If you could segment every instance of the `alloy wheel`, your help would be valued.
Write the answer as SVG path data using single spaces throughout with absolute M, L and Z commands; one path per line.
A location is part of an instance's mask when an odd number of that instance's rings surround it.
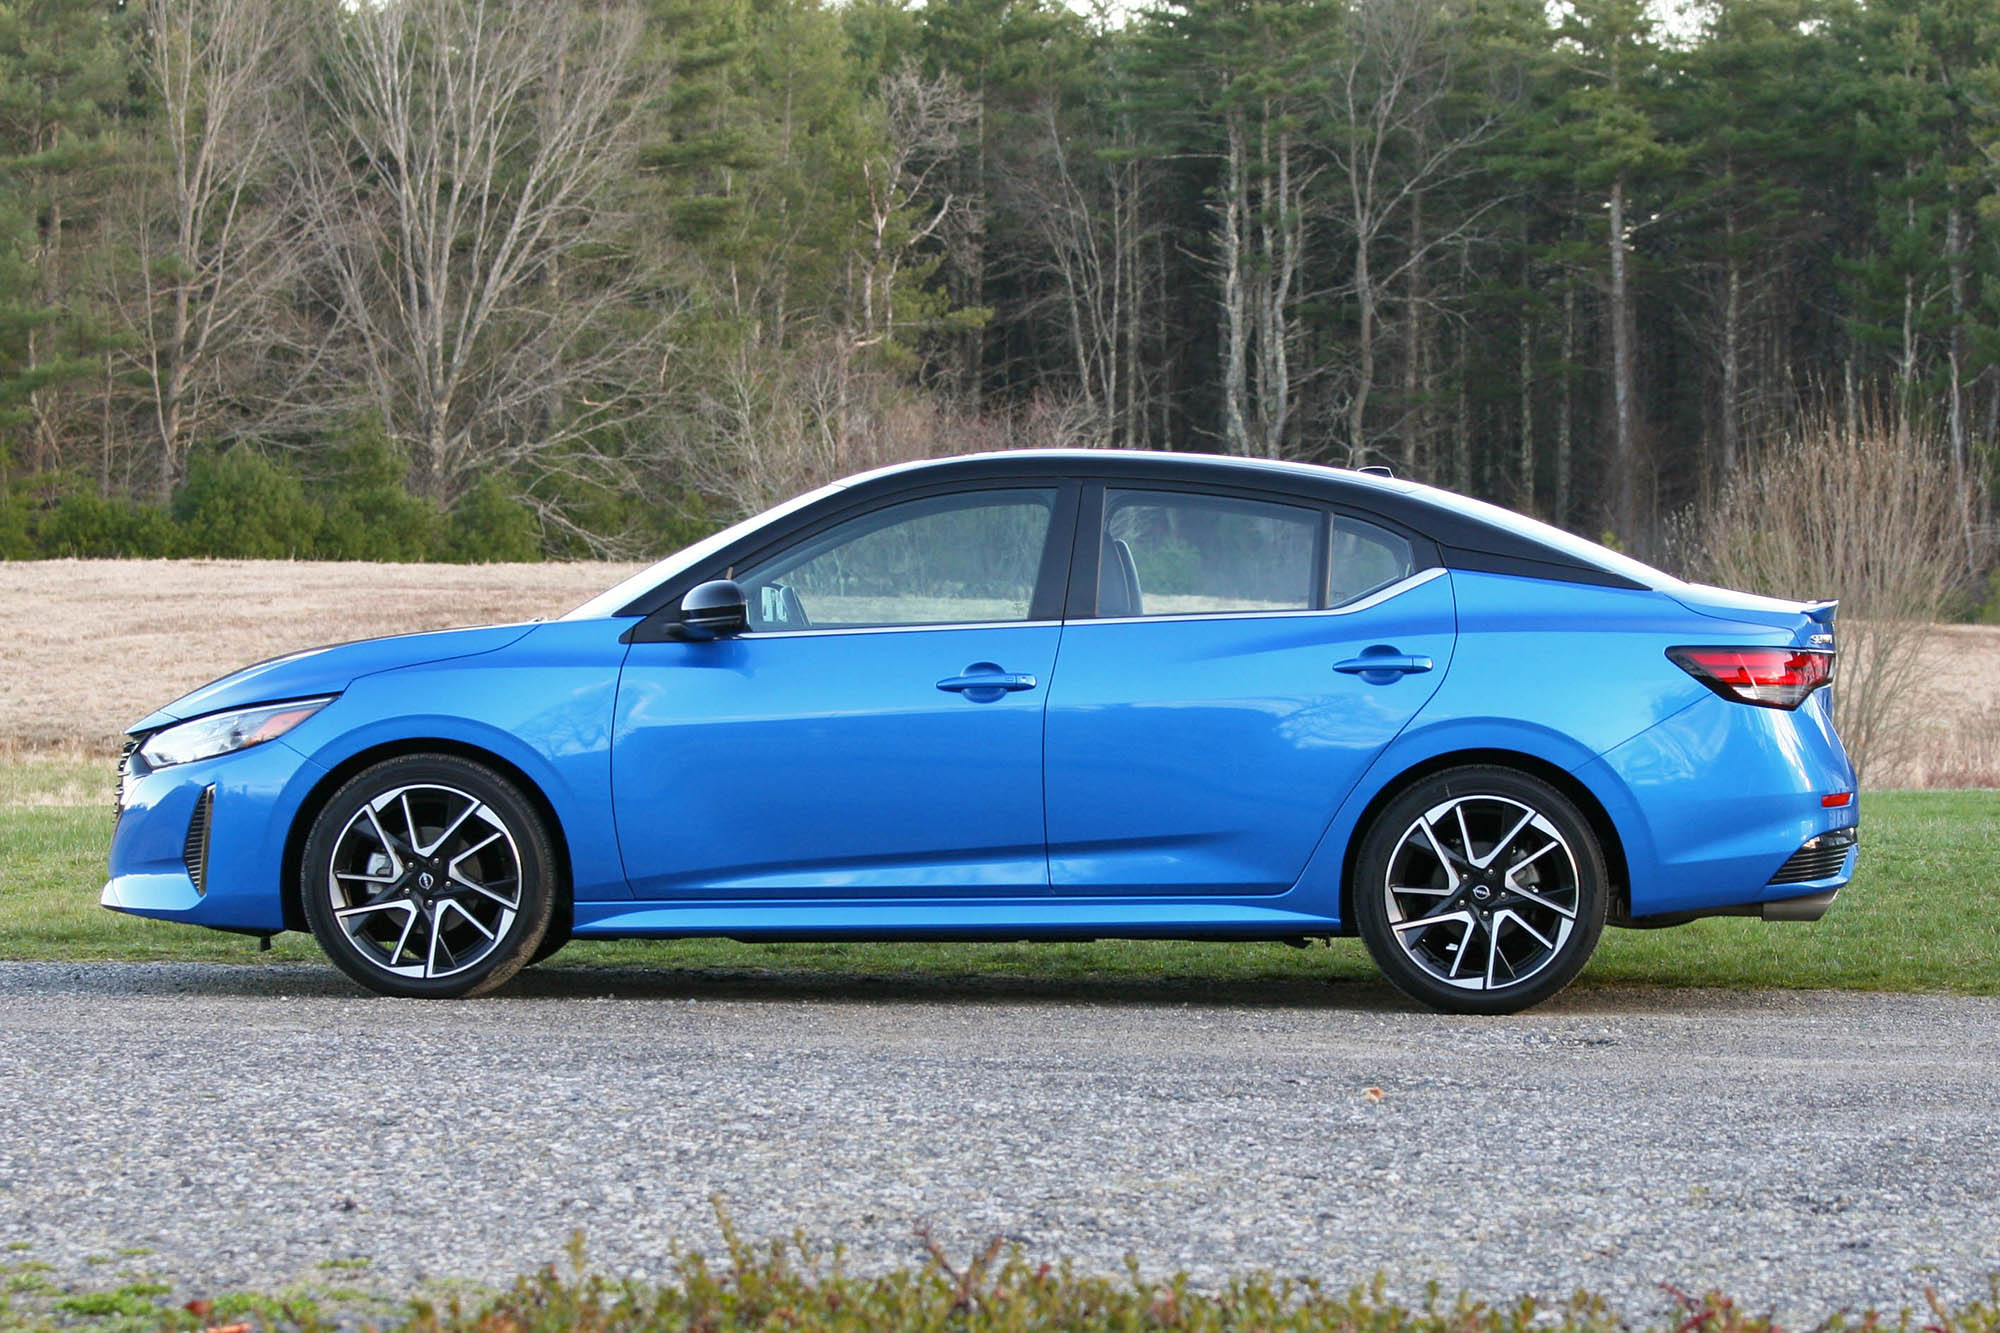
M 323 889 L 332 920 L 360 958 L 389 976 L 427 980 L 453 977 L 480 966 L 506 941 L 522 908 L 523 860 L 516 838 L 499 810 L 461 789 L 436 783 L 412 783 L 389 788 L 363 802 L 336 835 Z
M 1388 858 L 1381 890 L 1390 938 L 1409 961 L 1435 982 L 1466 991 L 1495 991 L 1522 986 L 1561 958 L 1585 906 L 1576 853 L 1553 819 L 1523 801 L 1493 792 L 1453 796 L 1426 808 L 1403 830 Z

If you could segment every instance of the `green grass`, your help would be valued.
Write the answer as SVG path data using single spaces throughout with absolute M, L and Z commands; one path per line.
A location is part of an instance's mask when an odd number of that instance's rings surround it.
M 1661 931 L 1609 930 L 1581 984 L 1607 986 L 1829 987 L 2000 994 L 2000 894 L 1994 894 L 1990 842 L 2000 823 L 2000 792 L 1869 793 L 1864 799 L 1862 871 L 1824 920 L 1803 926 L 1721 917 Z M 637 967 L 716 980 L 769 979 L 806 987 L 859 979 L 936 986 L 1084 985 L 1112 989 L 1139 983 L 1219 996 L 1374 978 L 1374 968 L 1355 940 L 1303 951 L 1279 945 L 1109 941 L 1078 944 L 755 944 L 697 941 L 574 943 L 554 963 L 561 968 Z M 61 759 L 0 764 L 0 958 L 26 960 L 318 961 L 322 955 L 304 934 L 280 935 L 266 954 L 251 939 L 110 913 L 96 906 L 112 819 L 105 766 Z

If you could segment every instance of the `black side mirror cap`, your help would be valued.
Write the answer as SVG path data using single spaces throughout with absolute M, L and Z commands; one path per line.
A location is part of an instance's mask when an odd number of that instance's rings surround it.
M 748 629 L 747 598 L 741 586 L 733 580 L 723 579 L 702 583 L 690 590 L 681 600 L 679 622 L 682 635 L 690 639 L 714 639 L 742 633 Z

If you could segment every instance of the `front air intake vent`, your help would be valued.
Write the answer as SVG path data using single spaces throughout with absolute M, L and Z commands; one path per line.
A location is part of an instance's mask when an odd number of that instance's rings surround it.
M 135 737 L 126 739 L 120 751 L 116 782 L 114 786 L 114 825 L 122 816 L 125 804 L 125 785 L 130 772 L 132 757 L 140 743 L 140 739 Z
M 183 861 L 198 895 L 205 895 L 214 793 L 215 787 L 211 784 L 202 791 L 190 820 L 183 846 Z
M 1858 840 L 1858 831 L 1853 828 L 1835 830 L 1808 840 L 1789 858 L 1770 879 L 1769 884 L 1786 884 L 1816 881 L 1839 875 L 1848 853 Z

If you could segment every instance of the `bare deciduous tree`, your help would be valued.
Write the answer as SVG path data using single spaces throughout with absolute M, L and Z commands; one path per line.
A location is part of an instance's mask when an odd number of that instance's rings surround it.
M 1147 248 L 1158 243 L 1158 226 L 1147 221 L 1154 165 L 1140 155 L 1129 115 L 1121 115 L 1110 131 L 1116 150 L 1099 159 L 1077 157 L 1072 132 L 1052 98 L 1038 109 L 1043 151 L 1012 182 L 1016 200 L 1042 242 L 1041 263 L 1057 284 L 1078 409 L 1093 423 L 1083 434 L 1087 442 L 1134 448 L 1147 444 L 1147 416 L 1157 377 L 1143 374 L 1141 347 L 1160 297 L 1145 261 Z
M 1743 460 L 1713 503 L 1683 518 L 1676 543 L 1693 575 L 1717 583 L 1788 598 L 1839 598 L 1838 654 L 1834 687 L 1839 734 L 1860 773 L 1892 763 L 1910 742 L 1914 709 L 1920 705 L 1913 668 L 1963 565 L 1959 499 L 1942 444 L 1921 431 L 1906 431 L 1887 412 L 1860 410 L 1852 429 L 1830 408 Z
M 416 489 L 449 506 L 483 473 L 509 467 L 533 477 L 568 471 L 598 482 L 621 474 L 607 459 L 606 444 L 645 418 L 664 367 L 663 339 L 673 312 L 636 301 L 636 281 L 616 260 L 617 220 L 603 204 L 604 187 L 621 174 L 633 148 L 633 117 L 644 102 L 631 71 L 638 19 L 629 9 L 513 0 L 392 0 L 339 12 L 328 32 L 317 88 L 334 140 L 301 161 L 312 225 L 338 298 L 340 329 L 372 408 L 411 456 Z
M 878 92 L 885 134 L 883 151 L 862 163 L 868 194 L 869 247 L 860 281 L 860 316 L 855 338 L 856 346 L 880 345 L 894 337 L 896 326 L 895 293 L 897 280 L 916 249 L 955 225 L 975 223 L 971 201 L 947 190 L 934 190 L 934 183 L 945 177 L 944 166 L 959 149 L 961 134 L 978 118 L 979 105 L 958 79 L 950 75 L 926 76 L 912 59 L 882 79 Z
M 1307 250 L 1307 192 L 1319 168 L 1305 166 L 1303 146 L 1294 128 L 1297 109 L 1291 98 L 1270 93 L 1232 101 L 1220 112 L 1225 130 L 1223 187 L 1211 210 L 1219 217 L 1216 236 L 1223 328 L 1221 347 L 1222 433 L 1228 452 L 1267 457 L 1285 457 L 1296 395 L 1291 358 L 1297 335 L 1297 309 L 1304 291 L 1300 279 Z
M 297 70 L 297 26 L 277 0 L 147 0 L 141 14 L 141 67 L 157 103 L 158 169 L 140 173 L 129 203 L 139 273 L 136 287 L 112 286 L 111 298 L 131 339 L 123 355 L 144 387 L 148 432 L 158 456 L 156 488 L 163 501 L 183 478 L 190 444 L 215 430 L 225 414 L 243 409 L 252 372 L 275 340 L 288 287 L 299 275 L 298 245 L 285 211 L 271 199 L 283 139 L 297 130 L 287 102 L 287 85 Z
M 927 400 L 900 392 L 892 377 L 864 363 L 866 359 L 844 339 L 827 336 L 793 353 L 775 352 L 745 341 L 715 373 L 704 377 L 695 395 L 690 455 L 697 484 L 734 516 L 746 516 L 856 471 L 945 452 L 943 432 L 911 427 L 911 413 L 934 415 L 941 409 Z
M 1351 261 L 1344 292 L 1355 302 L 1357 322 L 1352 364 L 1343 391 L 1347 460 L 1351 466 L 1370 461 L 1369 406 L 1377 374 L 1378 330 L 1385 294 L 1409 281 L 1413 308 L 1422 297 L 1421 269 L 1433 254 L 1457 248 L 1497 200 L 1489 198 L 1432 229 L 1415 224 L 1393 258 L 1385 258 L 1386 240 L 1399 219 L 1477 168 L 1477 148 L 1498 133 L 1499 119 L 1491 113 L 1454 122 L 1445 114 L 1456 81 L 1447 0 L 1357 0 L 1350 10 L 1342 46 L 1333 60 L 1324 101 L 1334 132 L 1326 150 L 1334 177 L 1332 221 L 1347 238 Z M 1414 317 L 1405 323 L 1414 334 L 1419 322 Z
M 917 391 L 830 332 L 808 347 L 779 353 L 745 341 L 725 365 L 699 380 L 690 417 L 693 434 L 685 449 L 694 483 L 733 518 L 757 513 L 783 500 L 862 470 L 925 458 L 1026 447 L 1081 447 L 1098 424 L 1081 397 L 1035 396 L 1011 415 L 960 411 L 938 397 Z

